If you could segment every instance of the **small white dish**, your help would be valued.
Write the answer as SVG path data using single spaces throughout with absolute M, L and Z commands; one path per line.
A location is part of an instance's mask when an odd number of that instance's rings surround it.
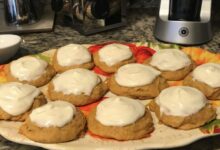
M 5 62 L 15 55 L 18 50 L 20 46 L 21 41 L 21 37 L 16 35 L 10 34 L 1 34 L 0 37 L 0 63 L 4 63 Z

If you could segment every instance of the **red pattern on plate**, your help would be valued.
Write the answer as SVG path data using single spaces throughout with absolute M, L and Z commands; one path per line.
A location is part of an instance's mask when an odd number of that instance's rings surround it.
M 98 101 L 84 106 L 80 106 L 79 109 L 87 116 L 91 110 L 95 107 L 102 101 L 108 97 L 104 97 L 102 98 Z
M 93 68 L 93 70 L 94 72 L 101 75 L 106 76 L 107 77 L 112 75 L 109 73 L 104 72 L 103 70 L 96 66 Z
M 137 50 L 135 54 L 136 61 L 139 63 L 143 63 L 146 59 L 150 58 L 156 51 L 148 47 L 144 46 L 141 46 L 137 47 Z
M 0 72 L 3 71 L 4 71 L 4 69 L 5 65 L 0 65 Z

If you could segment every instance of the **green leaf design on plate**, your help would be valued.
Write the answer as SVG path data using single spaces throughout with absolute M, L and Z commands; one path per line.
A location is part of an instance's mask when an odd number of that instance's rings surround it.
M 182 46 L 174 44 L 173 43 L 172 48 L 174 48 L 178 49 L 182 48 Z
M 205 133 L 211 133 L 209 134 L 216 133 L 220 133 L 220 119 L 215 119 L 217 120 L 214 120 L 207 124 L 201 127 L 200 130 Z
M 161 49 L 173 48 L 173 45 L 172 44 L 168 44 L 160 43 L 158 44 Z
M 38 54 L 36 54 L 32 56 L 37 57 L 49 63 L 50 63 L 50 57 L 44 55 L 40 53 Z
M 168 48 L 175 49 L 173 48 L 180 49 L 181 47 L 181 46 L 174 44 L 170 44 L 159 42 L 161 43 L 149 42 L 149 47 L 156 50 L 165 49 L 170 49 Z

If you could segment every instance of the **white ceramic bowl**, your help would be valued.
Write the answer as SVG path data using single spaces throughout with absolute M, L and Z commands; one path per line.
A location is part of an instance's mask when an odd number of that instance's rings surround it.
M 16 35 L 8 34 L 1 34 L 0 37 L 0 63 L 4 63 L 5 62 L 15 55 L 18 50 L 20 46 L 21 41 L 21 37 Z

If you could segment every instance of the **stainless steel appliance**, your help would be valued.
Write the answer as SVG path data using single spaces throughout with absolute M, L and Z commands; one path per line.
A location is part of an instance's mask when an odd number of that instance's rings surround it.
M 62 10 L 64 14 L 64 21 L 69 25 L 73 27 L 81 33 L 87 35 L 111 29 L 118 27 L 124 26 L 126 23 L 126 0 L 52 0 L 52 7 L 55 12 L 58 12 Z
M 50 3 L 48 3 L 48 0 L 0 0 L 0 33 L 9 33 L 30 32 L 35 32 L 48 31 L 52 30 L 53 26 L 54 18 L 54 13 L 50 7 Z
M 42 14 L 44 6 L 44 2 L 40 0 L 35 1 L 31 0 L 4 0 L 5 16 L 6 22 L 9 24 L 13 24 L 18 25 L 28 23 L 34 23 L 38 20 L 39 20 Z
M 209 41 L 212 39 L 211 22 L 211 6 L 212 0 L 161 0 L 160 3 L 159 13 L 157 19 L 154 34 L 157 39 L 165 42 L 181 44 L 186 45 L 195 45 L 204 43 Z

